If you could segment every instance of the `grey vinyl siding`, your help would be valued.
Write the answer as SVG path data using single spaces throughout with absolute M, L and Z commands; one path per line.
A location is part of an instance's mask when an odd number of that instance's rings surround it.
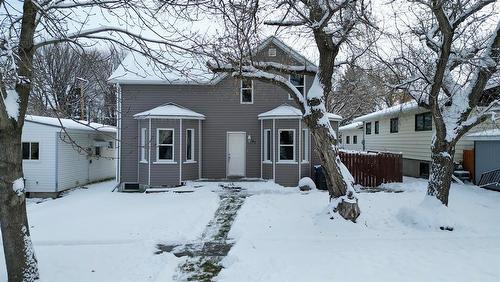
M 475 180 L 479 181 L 481 177 L 481 174 L 492 170 L 500 169 L 500 140 L 491 141 L 475 141 Z
M 202 121 L 202 178 L 218 179 L 226 177 L 226 162 L 227 132 L 233 131 L 246 132 L 247 136 L 251 135 L 251 141 L 246 143 L 246 177 L 255 178 L 261 177 L 261 141 L 260 122 L 257 117 L 261 113 L 265 112 L 285 103 L 296 107 L 294 100 L 288 100 L 288 93 L 281 88 L 269 83 L 254 81 L 253 88 L 253 104 L 240 104 L 240 81 L 231 77 L 227 77 L 215 85 L 139 85 L 127 84 L 121 85 L 122 105 L 122 148 L 120 161 L 121 165 L 121 182 L 144 182 L 144 164 L 140 165 L 140 179 L 138 179 L 138 121 L 133 118 L 134 114 L 171 102 L 205 115 L 206 119 Z M 176 184 L 178 179 L 179 160 L 177 164 L 151 164 L 151 185 L 165 185 Z M 276 170 L 278 183 L 296 186 L 298 174 L 298 166 L 282 165 L 278 170 L 278 164 Z M 183 180 L 198 179 L 198 165 L 190 164 L 183 169 Z M 283 62 L 294 62 L 283 51 L 277 48 L 277 56 L 266 59 Z M 263 170 L 264 178 L 272 177 L 272 165 L 264 165 Z M 177 124 L 175 133 L 176 143 L 175 150 L 178 154 L 179 134 Z M 157 120 L 153 120 L 153 142 L 156 142 L 156 129 Z M 306 77 L 306 92 L 311 85 L 314 77 Z M 198 130 L 196 130 L 194 139 L 198 140 Z M 152 155 L 156 161 L 156 149 Z M 293 121 L 294 125 L 297 130 L 297 121 Z M 198 143 L 195 147 L 196 153 L 199 148 Z M 198 159 L 198 153 L 194 158 Z M 187 123 L 187 119 L 182 122 Z
M 151 131 L 152 135 L 151 158 L 152 159 L 151 166 L 151 186 L 174 186 L 179 184 L 179 168 L 180 162 L 179 156 L 180 150 L 179 144 L 180 140 L 179 129 L 180 120 L 152 120 L 152 129 Z M 173 153 L 174 163 L 162 163 L 158 162 L 157 149 L 157 128 L 174 129 L 174 146 Z

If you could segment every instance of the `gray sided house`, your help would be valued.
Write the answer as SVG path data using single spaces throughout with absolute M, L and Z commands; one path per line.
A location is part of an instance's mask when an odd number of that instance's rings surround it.
M 311 176 L 314 165 L 319 163 L 309 131 L 302 121 L 302 115 L 286 91 L 275 85 L 257 81 L 240 80 L 224 74 L 208 74 L 203 62 L 189 64 L 190 70 L 163 70 L 160 75 L 145 61 L 129 55 L 109 80 L 117 85 L 119 114 L 118 134 L 119 142 L 117 174 L 119 183 L 128 183 L 136 187 L 167 187 L 179 185 L 188 180 L 238 178 L 256 178 L 269 179 L 285 186 L 296 186 L 300 177 Z M 258 47 L 257 54 L 263 60 L 296 65 L 313 64 L 304 57 L 274 37 L 270 37 Z M 313 76 L 297 76 L 289 77 L 301 92 L 306 93 L 313 81 Z M 335 130 L 340 119 L 338 115 L 328 114 Z

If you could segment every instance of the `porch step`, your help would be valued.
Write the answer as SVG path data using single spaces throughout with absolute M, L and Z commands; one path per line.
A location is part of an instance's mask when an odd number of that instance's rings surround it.
M 453 174 L 454 176 L 463 182 L 469 182 L 471 181 L 470 172 L 465 170 L 455 170 Z

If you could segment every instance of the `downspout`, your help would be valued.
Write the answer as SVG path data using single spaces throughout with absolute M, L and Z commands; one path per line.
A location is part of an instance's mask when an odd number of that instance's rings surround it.
M 141 157 L 141 153 L 143 149 L 141 145 L 142 141 L 141 126 L 141 120 L 138 119 L 137 121 L 138 125 L 138 129 L 137 134 L 138 138 L 138 149 L 137 154 L 138 158 L 137 165 L 137 183 L 141 182 L 140 181 L 140 167 Z
M 149 136 L 148 141 L 148 185 L 150 188 L 151 184 L 151 161 L 152 163 L 151 156 L 151 145 L 152 139 L 151 141 L 152 136 L 151 129 L 151 118 L 149 118 L 149 128 L 148 132 Z
M 122 117 L 121 112 L 121 88 L 119 84 L 117 82 L 116 86 L 117 92 L 117 106 L 116 104 L 117 110 L 116 114 L 117 120 L 117 136 L 115 136 L 117 139 L 117 149 L 115 149 L 116 163 L 116 169 L 115 167 L 116 175 L 116 180 L 119 184 L 121 181 L 121 128 L 121 122 L 122 124 L 121 117 Z
M 275 127 L 275 119 L 273 119 L 273 181 L 276 182 L 275 172 L 276 170 L 276 144 Z
M 263 176 L 263 145 L 264 141 L 263 126 L 263 120 L 261 120 L 260 125 L 261 123 L 260 130 L 260 138 L 261 142 L 260 143 L 260 177 L 262 180 Z
M 180 127 L 179 140 L 180 138 L 179 145 L 179 185 L 182 185 L 182 169 L 183 163 L 182 148 L 183 144 L 182 139 L 183 137 L 182 118 L 180 118 Z
M 366 122 L 364 121 L 363 120 L 362 136 L 363 137 L 362 142 L 362 147 L 363 151 L 366 151 L 366 147 L 365 130 Z
M 198 137 L 199 141 L 198 139 L 198 171 L 199 177 L 197 178 L 201 179 L 202 177 L 202 123 L 201 118 L 198 123 L 199 128 L 198 129 L 199 132 Z
M 297 158 L 298 164 L 298 178 L 299 182 L 301 178 L 301 173 L 302 153 L 301 147 L 302 143 L 302 129 L 301 125 L 302 121 L 302 118 L 299 119 L 298 134 L 298 160 Z

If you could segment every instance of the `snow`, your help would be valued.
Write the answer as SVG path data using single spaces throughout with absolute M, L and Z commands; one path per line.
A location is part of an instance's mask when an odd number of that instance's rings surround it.
M 219 275 L 218 282 L 233 281 L 288 281 L 312 281 L 316 282 L 329 281 L 451 281 L 456 282 L 483 281 L 497 281 L 500 276 L 498 265 L 498 255 L 500 251 L 500 222 L 496 214 L 500 213 L 500 193 L 481 189 L 475 186 L 452 184 L 448 217 L 454 224 L 454 231 L 450 232 L 428 227 L 425 223 L 432 223 L 431 212 L 437 210 L 431 207 L 424 218 L 410 211 L 422 208 L 427 182 L 420 179 L 404 178 L 404 183 L 384 184 L 383 188 L 390 190 L 402 190 L 402 193 L 358 193 L 361 212 L 356 224 L 340 219 L 330 220 L 325 204 L 328 199 L 327 192 L 313 191 L 308 194 L 293 193 L 285 194 L 266 194 L 249 197 L 238 214 L 229 236 L 236 239 L 236 243 L 223 262 L 225 267 Z M 411 215 L 421 221 L 415 223 L 408 220 Z
M 12 188 L 14 192 L 15 192 L 17 196 L 21 196 L 24 192 L 25 189 L 24 180 L 23 178 L 18 178 L 11 184 L 13 185 Z
M 88 189 L 81 189 L 73 191 L 59 199 L 43 201 L 37 205 L 38 200 L 28 199 L 27 206 L 31 236 L 34 248 L 39 264 L 40 282 L 91 281 L 170 281 L 177 266 L 181 260 L 169 253 L 155 255 L 156 243 L 166 243 L 185 242 L 197 239 L 201 234 L 217 208 L 219 200 L 218 196 L 209 189 L 199 189 L 192 193 L 154 193 L 150 194 L 110 192 L 117 183 L 110 181 L 88 186 Z M 0 254 L 0 281 L 7 281 L 4 256 Z M 4 252 L 1 243 L 0 252 Z
M 355 122 L 339 127 L 339 131 L 345 131 L 349 130 L 358 129 L 363 126 L 363 122 Z
M 310 187 L 312 189 L 316 189 L 316 186 L 314 182 L 311 178 L 307 177 L 302 177 L 304 178 L 301 178 L 298 184 L 298 187 Z
M 380 118 L 386 116 L 397 114 L 404 112 L 408 112 L 419 108 L 417 102 L 413 100 L 411 101 L 394 106 L 383 109 L 375 112 L 358 117 L 353 120 L 354 122 L 358 122 L 367 121 Z
M 47 117 L 30 115 L 25 115 L 25 121 L 30 122 L 38 123 L 51 126 L 61 127 L 61 124 L 65 129 L 72 130 L 78 130 L 91 131 L 91 132 L 95 131 L 111 133 L 116 133 L 116 128 L 113 126 L 97 123 L 92 122 L 90 123 L 86 121 L 78 121 L 70 119 L 65 119 L 61 118 L 61 119 L 51 117 Z
M 204 115 L 193 111 L 187 108 L 178 105 L 173 103 L 168 103 L 161 106 L 154 108 L 150 110 L 135 114 L 133 118 L 145 118 L 160 117 L 164 117 L 179 118 L 179 117 L 195 119 L 205 119 Z
M 258 117 L 259 119 L 288 118 L 302 118 L 302 112 L 298 109 L 285 103 L 273 109 L 263 113 L 259 114 Z M 326 116 L 331 120 L 341 120 L 342 118 L 341 116 L 331 113 L 326 113 Z
M 477 132 L 471 133 L 466 136 L 469 139 L 477 140 L 488 139 L 493 139 L 500 140 L 500 128 L 494 128 L 496 129 L 492 129 L 482 130 Z
M 5 100 L 4 98 L 4 102 L 8 116 L 13 119 L 17 121 L 19 116 L 19 96 L 16 90 L 7 90 L 7 94 Z M 3 94 L 2 97 L 3 99 Z

